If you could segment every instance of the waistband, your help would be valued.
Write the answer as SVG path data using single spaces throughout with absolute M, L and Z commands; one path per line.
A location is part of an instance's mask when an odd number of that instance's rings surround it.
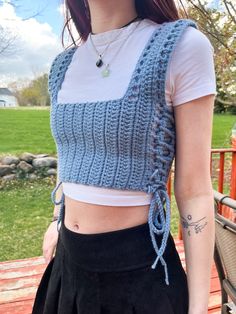
M 156 257 L 155 251 L 150 240 L 149 226 L 148 222 L 143 224 L 128 228 L 113 231 L 90 234 L 84 234 L 75 232 L 70 230 L 64 225 L 63 219 L 61 225 L 59 232 L 59 239 L 68 257 L 81 268 L 89 271 L 104 272 L 112 271 L 112 272 L 132 270 L 147 266 L 151 266 Z M 174 254 L 176 254 L 174 241 L 172 235 L 169 233 L 166 249 L 163 256 L 168 260 L 168 265 L 175 267 L 176 265 L 176 259 Z M 155 270 L 165 275 L 163 268 L 159 263 Z M 156 240 L 159 245 L 161 242 L 161 236 L 157 236 Z

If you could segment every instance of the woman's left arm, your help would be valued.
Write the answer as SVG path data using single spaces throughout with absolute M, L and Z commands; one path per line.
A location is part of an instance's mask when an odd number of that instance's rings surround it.
M 175 168 L 174 192 L 181 220 L 186 261 L 186 270 L 188 283 L 189 297 L 189 310 L 188 314 L 206 314 L 208 311 L 208 306 L 210 287 L 211 270 L 213 258 L 215 236 L 214 221 L 214 202 L 213 189 L 211 180 L 210 167 L 213 113 L 215 95 L 210 95 L 201 97 L 174 107 L 174 111 L 176 128 L 176 145 Z

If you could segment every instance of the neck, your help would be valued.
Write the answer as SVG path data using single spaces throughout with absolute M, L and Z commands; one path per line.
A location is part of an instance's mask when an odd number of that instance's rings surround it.
M 126 24 L 137 16 L 135 5 L 135 1 L 133 0 L 87 0 L 89 6 L 91 19 L 91 23 L 92 33 L 99 33 L 119 28 Z

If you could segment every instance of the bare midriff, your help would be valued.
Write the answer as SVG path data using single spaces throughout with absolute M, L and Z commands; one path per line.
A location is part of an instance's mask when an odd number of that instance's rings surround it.
M 148 222 L 148 211 L 150 205 L 130 206 L 119 206 L 101 205 L 78 201 L 71 198 L 65 195 L 65 216 L 64 223 L 67 228 L 75 232 L 87 234 L 107 232 L 117 230 L 128 228 Z

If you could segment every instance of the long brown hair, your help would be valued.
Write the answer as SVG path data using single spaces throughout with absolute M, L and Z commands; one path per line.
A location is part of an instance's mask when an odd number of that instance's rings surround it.
M 79 36 L 80 40 L 85 41 L 91 31 L 90 15 L 89 8 L 87 0 L 65 0 L 65 23 L 62 34 L 62 42 L 64 47 L 64 38 L 66 28 L 71 38 L 74 45 L 76 44 L 76 40 L 74 38 L 72 34 L 71 26 L 71 22 L 73 22 L 75 26 Z M 157 23 L 161 24 L 161 23 L 180 19 L 180 15 L 175 4 L 175 0 L 135 0 L 135 5 L 137 13 L 140 17 L 150 19 Z M 182 7 L 184 7 L 181 0 L 180 1 Z

